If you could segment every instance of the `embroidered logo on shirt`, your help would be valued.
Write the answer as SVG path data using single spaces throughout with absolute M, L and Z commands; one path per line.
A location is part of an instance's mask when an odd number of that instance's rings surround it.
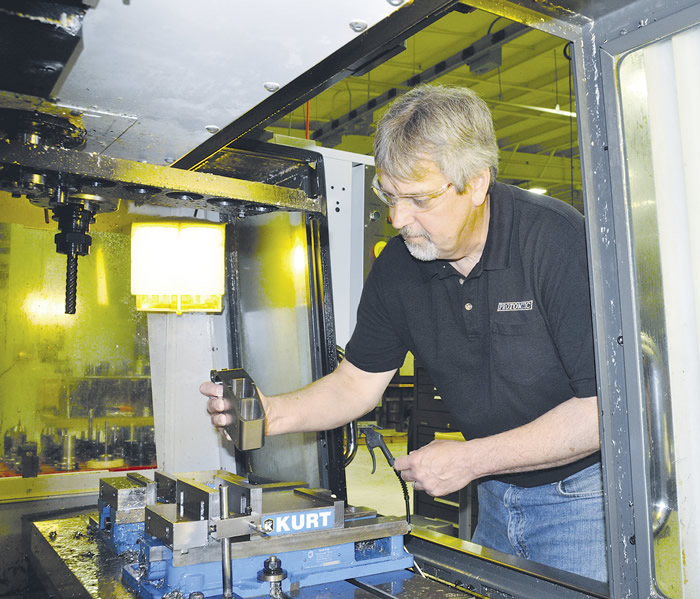
M 506 302 L 498 302 L 497 312 L 523 311 L 532 310 L 533 308 L 533 300 L 526 301 Z

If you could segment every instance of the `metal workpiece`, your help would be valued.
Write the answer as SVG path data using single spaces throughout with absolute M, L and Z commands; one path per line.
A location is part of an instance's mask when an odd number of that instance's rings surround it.
M 99 498 L 103 505 L 107 505 L 119 512 L 134 510 L 139 508 L 143 509 L 147 505 L 152 505 L 156 503 L 156 486 L 154 482 L 137 473 L 130 473 L 125 476 L 108 478 L 104 478 L 100 480 Z
M 221 483 L 229 485 L 229 506 L 237 513 L 260 513 L 263 509 L 263 495 L 278 491 L 302 489 L 308 486 L 304 481 L 279 482 L 255 482 L 238 475 L 223 471 L 219 471 L 214 480 L 215 485 Z
M 160 505 L 150 506 L 145 509 L 145 532 L 159 540 L 173 551 L 188 551 L 193 548 L 206 546 L 209 541 L 209 520 L 194 520 L 187 518 L 181 518 L 179 514 L 179 506 L 175 504 L 164 504 Z
M 177 476 L 161 471 L 154 471 L 154 481 L 156 484 L 156 494 L 158 503 L 175 503 L 177 495 L 176 492 Z
M 231 423 L 224 428 L 238 449 L 244 451 L 258 449 L 264 445 L 265 429 L 265 412 L 255 384 L 245 370 L 241 368 L 222 370 L 211 370 L 211 382 L 222 384 L 223 388 L 223 398 L 230 404 L 230 408 L 226 410 L 226 414 L 231 417 Z
M 178 513 L 180 518 L 187 518 L 195 520 L 206 520 L 218 518 L 220 510 L 219 501 L 219 492 L 207 484 L 184 478 L 178 478 L 176 485 L 176 500 L 178 507 Z
M 119 200 L 132 201 L 138 205 L 145 203 L 169 207 L 182 207 L 214 211 L 238 217 L 277 209 L 325 213 L 325 204 L 320 197 L 309 197 L 301 190 L 200 172 L 195 172 L 108 157 L 100 154 L 7 140 L 0 140 L 0 188 L 16 195 L 25 195 L 35 204 L 48 208 L 53 201 L 51 191 L 63 186 L 68 190 L 67 198 L 85 199 L 99 211 L 105 206 L 116 207 Z

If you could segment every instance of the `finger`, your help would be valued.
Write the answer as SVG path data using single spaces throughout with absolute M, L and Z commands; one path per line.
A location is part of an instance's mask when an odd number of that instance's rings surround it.
M 207 411 L 210 415 L 213 414 L 218 413 L 222 411 L 219 407 L 218 404 L 218 400 L 213 398 L 210 398 L 207 402 Z
M 225 412 L 231 408 L 229 402 L 222 398 L 210 398 L 207 403 L 207 410 L 209 414 L 213 414 Z
M 219 414 L 223 412 L 227 412 L 231 410 L 231 402 L 227 400 L 220 397 L 210 397 L 207 403 L 207 411 L 211 414 Z
M 396 458 L 394 462 L 394 469 L 400 472 L 405 470 L 409 468 L 409 461 L 407 456 L 401 456 Z
M 411 470 L 405 470 L 400 472 L 401 477 L 404 481 L 408 482 L 412 482 L 415 481 L 415 477 Z
M 206 381 L 201 384 L 199 388 L 200 393 L 207 396 L 212 397 L 222 397 L 223 393 L 223 385 Z
M 232 422 L 232 418 L 230 415 L 223 413 L 220 413 L 211 415 L 211 420 L 214 425 L 218 427 L 224 427 L 228 425 Z

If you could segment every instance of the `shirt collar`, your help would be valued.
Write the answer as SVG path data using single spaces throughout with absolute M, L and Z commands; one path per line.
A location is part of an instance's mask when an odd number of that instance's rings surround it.
M 512 187 L 495 181 L 490 193 L 490 218 L 487 239 L 481 259 L 472 272 L 470 276 L 478 276 L 485 270 L 495 270 L 508 268 L 510 264 L 511 243 L 513 234 L 514 206 L 514 197 Z M 441 279 L 453 276 L 463 276 L 447 260 L 438 260 L 427 262 L 417 260 L 423 281 L 426 282 L 436 276 Z

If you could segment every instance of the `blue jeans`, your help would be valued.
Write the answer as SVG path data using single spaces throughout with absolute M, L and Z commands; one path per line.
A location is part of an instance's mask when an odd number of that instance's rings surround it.
M 494 480 L 482 482 L 478 488 L 479 515 L 476 529 L 472 539 L 475 543 L 540 563 L 602 581 L 607 581 L 607 572 L 601 464 L 595 464 L 559 482 L 531 488 L 525 488 Z

